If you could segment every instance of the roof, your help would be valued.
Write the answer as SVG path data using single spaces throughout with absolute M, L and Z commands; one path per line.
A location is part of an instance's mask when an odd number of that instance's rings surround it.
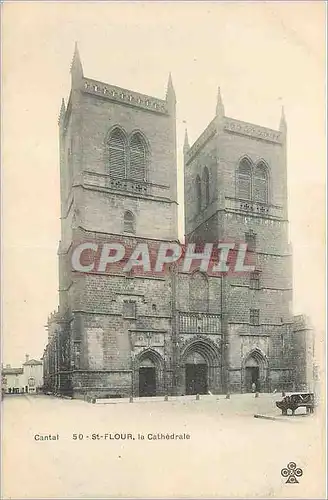
M 16 375 L 24 373 L 22 368 L 3 368 L 2 371 L 2 375 L 7 375 L 14 374 L 12 375 L 16 374 Z
M 24 363 L 23 362 L 23 366 L 30 365 L 40 365 L 44 364 L 41 362 L 43 361 L 32 359 L 28 361 Z

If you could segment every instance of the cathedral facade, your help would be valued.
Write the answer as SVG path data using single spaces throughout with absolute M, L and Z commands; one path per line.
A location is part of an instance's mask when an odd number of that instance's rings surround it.
M 77 244 L 89 242 L 99 245 L 118 240 L 130 249 L 140 242 L 155 247 L 162 243 L 178 242 L 177 164 L 176 145 L 176 94 L 170 77 L 165 98 L 159 99 L 85 77 L 77 47 L 71 69 L 72 86 L 67 106 L 63 100 L 59 118 L 60 156 L 61 236 L 58 250 L 59 268 L 59 308 L 48 317 L 48 343 L 44 352 L 44 390 L 76 397 L 112 397 L 247 392 L 255 386 L 260 391 L 303 389 L 309 386 L 312 372 L 311 355 L 313 349 L 312 336 L 304 317 L 292 316 L 292 286 L 291 251 L 288 239 L 286 121 L 283 113 L 277 131 L 226 117 L 220 91 L 214 118 L 191 147 L 186 133 L 184 149 L 185 240 L 190 243 L 245 242 L 253 257 L 254 269 L 251 273 L 211 275 L 202 271 L 189 272 L 172 265 L 164 275 L 92 271 L 81 274 L 72 267 L 72 253 Z

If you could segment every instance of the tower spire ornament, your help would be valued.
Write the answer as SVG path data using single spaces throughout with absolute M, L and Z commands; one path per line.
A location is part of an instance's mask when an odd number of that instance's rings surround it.
M 66 111 L 65 101 L 64 98 L 62 98 L 60 110 L 58 119 L 58 123 L 61 124 L 63 121 Z
M 281 115 L 279 129 L 282 132 L 286 133 L 287 129 L 287 123 L 285 114 L 284 105 L 282 105 L 281 110 Z
M 79 81 L 83 78 L 83 69 L 81 61 L 77 42 L 75 42 L 75 46 L 74 51 L 72 62 L 70 70 L 72 78 L 72 85 Z
M 176 96 L 172 80 L 172 76 L 170 71 L 169 75 L 167 87 L 166 96 L 166 100 L 169 101 L 176 103 Z
M 187 128 L 185 128 L 185 133 L 184 142 L 183 151 L 185 155 L 189 150 L 190 148 L 189 141 Z
M 220 87 L 218 87 L 217 98 L 216 111 L 216 115 L 219 116 L 224 116 L 225 114 L 224 106 L 222 98 L 221 93 Z

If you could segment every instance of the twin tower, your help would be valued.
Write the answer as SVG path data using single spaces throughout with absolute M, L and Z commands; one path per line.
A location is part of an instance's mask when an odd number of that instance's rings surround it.
M 59 246 L 59 308 L 48 318 L 48 343 L 44 353 L 44 377 L 46 390 L 76 397 L 134 397 L 213 393 L 247 392 L 256 386 L 259 391 L 284 390 L 308 386 L 312 368 L 307 360 L 310 338 L 304 317 L 292 317 L 292 289 L 291 256 L 288 240 L 286 140 L 287 126 L 283 113 L 278 131 L 226 117 L 220 92 L 214 118 L 190 148 L 186 134 L 184 145 L 184 192 L 186 241 L 193 242 L 239 241 L 247 243 L 254 256 L 255 271 L 241 275 L 211 276 L 201 272 L 184 272 L 173 267 L 162 277 L 115 271 L 106 274 L 98 271 L 79 273 L 72 266 L 72 253 L 77 245 L 84 242 L 102 244 L 120 240 L 128 248 L 145 241 L 149 246 L 178 241 L 177 157 L 176 130 L 176 96 L 170 76 L 165 99 L 159 99 L 85 77 L 78 50 L 76 46 L 71 69 L 72 84 L 67 106 L 63 100 L 59 118 L 60 154 L 61 238 Z

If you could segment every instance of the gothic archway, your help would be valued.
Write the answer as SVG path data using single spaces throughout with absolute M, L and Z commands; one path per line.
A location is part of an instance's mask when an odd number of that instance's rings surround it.
M 184 347 L 181 353 L 179 367 L 179 392 L 182 394 L 206 394 L 210 392 L 216 394 L 221 392 L 221 352 L 218 346 L 208 338 L 198 338 L 187 343 Z
M 242 365 L 242 392 L 252 392 L 254 387 L 256 391 L 267 392 L 268 376 L 268 361 L 266 356 L 260 349 L 256 348 L 249 351 L 245 357 L 244 357 Z
M 135 358 L 134 367 L 134 379 L 133 383 L 134 389 L 134 395 L 141 397 L 150 397 L 164 394 L 164 361 L 161 355 L 153 349 L 145 349 Z

